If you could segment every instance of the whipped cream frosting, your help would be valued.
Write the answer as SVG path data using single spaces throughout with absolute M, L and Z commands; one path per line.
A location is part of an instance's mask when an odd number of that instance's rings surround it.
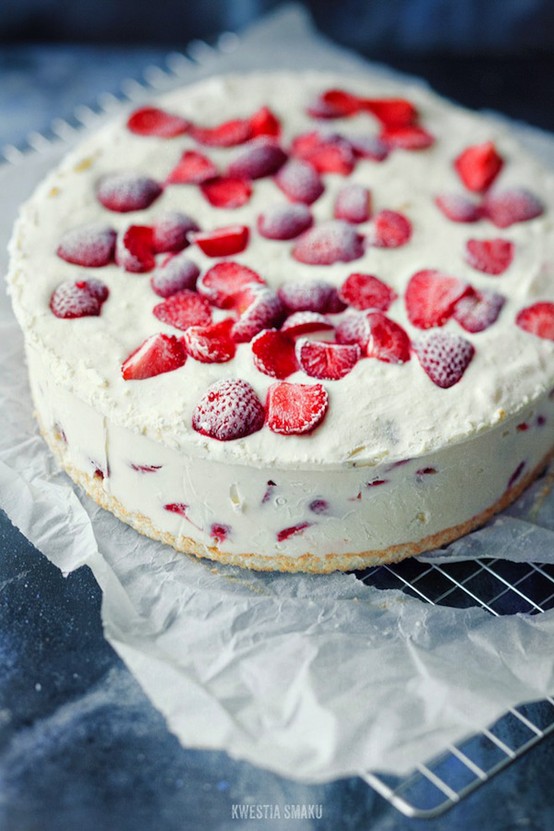
M 286 147 L 293 136 L 319 127 L 348 136 L 378 132 L 378 123 L 368 113 L 320 124 L 306 114 L 306 106 L 326 88 L 340 87 L 367 97 L 402 96 L 417 105 L 423 126 L 437 138 L 433 146 L 421 152 L 394 151 L 383 163 L 360 159 L 348 180 L 338 174 L 323 174 L 325 192 L 311 207 L 316 222 L 332 218 L 335 196 L 347 180 L 370 188 L 374 214 L 385 208 L 401 212 L 412 222 L 413 234 L 410 243 L 398 249 L 367 248 L 362 258 L 350 263 L 316 266 L 299 263 L 290 256 L 294 242 L 272 241 L 258 235 L 255 219 L 268 204 L 285 204 L 287 199 L 270 178 L 255 181 L 251 201 L 234 210 L 213 208 L 195 186 L 169 186 L 149 209 L 121 215 L 104 209 L 95 198 L 96 183 L 106 173 L 133 171 L 163 181 L 186 149 L 200 149 L 187 134 L 169 140 L 134 135 L 125 128 L 125 116 L 85 140 L 41 185 L 23 208 L 12 239 L 9 282 L 15 311 L 31 347 L 38 351 L 51 378 L 115 424 L 190 455 L 249 466 L 291 468 L 367 466 L 421 456 L 474 437 L 528 406 L 554 387 L 554 342 L 524 332 L 514 323 L 517 312 L 528 304 L 554 297 L 554 178 L 527 155 L 499 125 L 453 106 L 423 89 L 338 75 L 278 73 L 210 79 L 161 97 L 155 104 L 204 125 L 215 125 L 227 119 L 248 116 L 268 104 L 282 122 L 282 144 Z M 329 394 L 329 410 L 323 423 L 312 433 L 300 436 L 281 436 L 265 428 L 245 438 L 222 443 L 199 434 L 192 429 L 192 410 L 209 385 L 220 378 L 240 377 L 252 385 L 262 401 L 274 380 L 255 369 L 250 343 L 240 344 L 232 362 L 206 364 L 190 359 L 180 369 L 145 380 L 125 382 L 121 375 L 121 364 L 150 334 L 180 334 L 154 317 L 151 310 L 160 300 L 151 289 L 148 274 L 129 274 L 116 265 L 84 269 L 60 260 L 55 251 L 63 230 L 101 221 L 120 231 L 131 224 L 148 224 L 170 209 L 193 216 L 203 230 L 239 223 L 251 227 L 247 250 L 231 258 L 256 270 L 273 289 L 290 280 L 321 278 L 339 286 L 353 271 L 377 275 L 399 293 L 387 315 L 402 325 L 414 340 L 422 334 L 408 320 L 402 296 L 410 277 L 420 269 L 438 269 L 468 282 L 476 289 L 495 289 L 507 298 L 498 321 L 483 332 L 469 335 L 452 319 L 443 327 L 472 341 L 476 353 L 460 382 L 445 390 L 433 385 L 415 357 L 401 366 L 372 359 L 360 360 L 345 379 L 322 381 Z M 542 216 L 500 231 L 486 219 L 471 225 L 449 221 L 433 203 L 437 194 L 464 191 L 451 162 L 466 146 L 492 140 L 505 162 L 496 184 L 500 187 L 526 187 L 546 206 Z M 69 320 L 57 319 L 49 309 L 50 296 L 61 281 L 100 278 L 111 290 L 100 316 Z M 468 238 L 486 239 L 499 236 L 515 243 L 514 260 L 503 275 L 495 278 L 472 269 L 463 258 Z M 222 169 L 242 148 L 207 148 L 207 154 Z M 202 271 L 215 264 L 194 245 L 186 250 Z M 300 383 L 313 382 L 301 370 L 286 380 Z M 369 222 L 356 226 L 363 235 Z

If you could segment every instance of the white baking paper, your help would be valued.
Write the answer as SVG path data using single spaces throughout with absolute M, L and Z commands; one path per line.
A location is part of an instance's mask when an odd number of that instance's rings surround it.
M 106 635 L 184 746 L 219 749 L 290 778 L 314 783 L 377 769 L 400 774 L 499 717 L 510 706 L 554 693 L 554 611 L 535 616 L 494 617 L 477 608 L 459 610 L 432 606 L 396 592 L 371 589 L 351 575 L 312 576 L 257 574 L 194 560 L 141 536 L 96 506 L 59 471 L 36 430 L 25 372 L 22 339 L 4 295 L 0 304 L 0 413 L 0 500 L 13 522 L 64 574 L 88 563 L 103 590 L 102 614 Z M 204 50 L 201 70 L 179 64 L 184 80 L 201 73 L 283 65 L 373 72 L 380 71 L 316 38 L 303 14 L 293 7 L 258 25 L 238 42 L 238 49 L 227 56 Z M 521 501 L 486 528 L 450 546 L 445 556 L 505 556 L 552 562 L 554 550 L 554 505 L 549 478 L 543 478 Z M 68 148 L 58 145 L 0 171 L 0 220 L 1 266 L 5 270 L 5 246 L 18 204 Z M 554 165 L 554 138 L 520 129 L 523 139 Z

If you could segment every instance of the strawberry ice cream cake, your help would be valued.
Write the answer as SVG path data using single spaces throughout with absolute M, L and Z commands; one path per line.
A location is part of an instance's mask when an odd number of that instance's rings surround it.
M 554 179 L 495 123 L 452 106 L 422 88 L 319 73 L 278 73 L 213 78 L 168 94 L 152 105 L 134 110 L 86 140 L 45 180 L 22 210 L 12 238 L 9 286 L 15 312 L 24 333 L 32 392 L 41 433 L 68 473 L 95 501 L 140 532 L 196 556 L 257 569 L 325 572 L 393 561 L 446 543 L 478 526 L 517 497 L 546 464 L 554 447 Z

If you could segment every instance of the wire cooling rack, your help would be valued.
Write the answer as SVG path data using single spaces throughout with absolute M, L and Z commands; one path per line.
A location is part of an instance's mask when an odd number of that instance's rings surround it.
M 449 745 L 444 752 L 425 764 L 420 764 L 413 773 L 404 778 L 369 773 L 363 778 L 379 793 L 406 816 L 417 818 L 432 818 L 444 812 L 509 765 L 554 730 L 554 697 L 512 708 L 487 729 L 458 744 Z M 462 608 L 478 606 L 495 616 L 518 613 L 538 614 L 554 607 L 554 566 L 529 563 L 521 564 L 498 559 L 482 559 L 449 564 L 430 564 L 411 559 L 396 565 L 374 567 L 358 575 L 363 582 L 380 589 L 398 589 L 425 602 Z

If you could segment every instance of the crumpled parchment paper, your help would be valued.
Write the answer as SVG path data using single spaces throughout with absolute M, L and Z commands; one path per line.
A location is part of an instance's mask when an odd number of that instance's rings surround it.
M 492 722 L 513 704 L 544 697 L 554 691 L 554 613 L 496 618 L 477 608 L 459 609 L 432 606 L 398 593 L 370 588 L 351 575 L 308 576 L 264 575 L 197 561 L 141 536 L 96 506 L 58 470 L 34 424 L 24 364 L 22 338 L 5 296 L 0 301 L 0 413 L 0 499 L 11 520 L 65 574 L 85 563 L 91 567 L 103 591 L 102 616 L 107 637 L 181 741 L 191 747 L 224 749 L 232 755 L 294 779 L 317 782 L 376 769 L 402 774 L 454 742 Z M 315 36 L 302 12 L 292 6 L 252 28 L 229 55 L 204 50 L 201 68 L 181 66 L 183 81 L 210 72 L 288 66 L 381 72 Z M 486 527 L 430 557 L 465 559 L 476 555 L 554 561 L 554 502 L 547 477 L 536 484 L 517 504 Z M 2 202 L 0 206 L 1 268 L 5 271 L 5 244 L 19 203 L 68 148 L 58 145 L 28 157 L 25 163 L 0 169 Z M 524 141 L 554 165 L 554 138 L 517 127 Z

